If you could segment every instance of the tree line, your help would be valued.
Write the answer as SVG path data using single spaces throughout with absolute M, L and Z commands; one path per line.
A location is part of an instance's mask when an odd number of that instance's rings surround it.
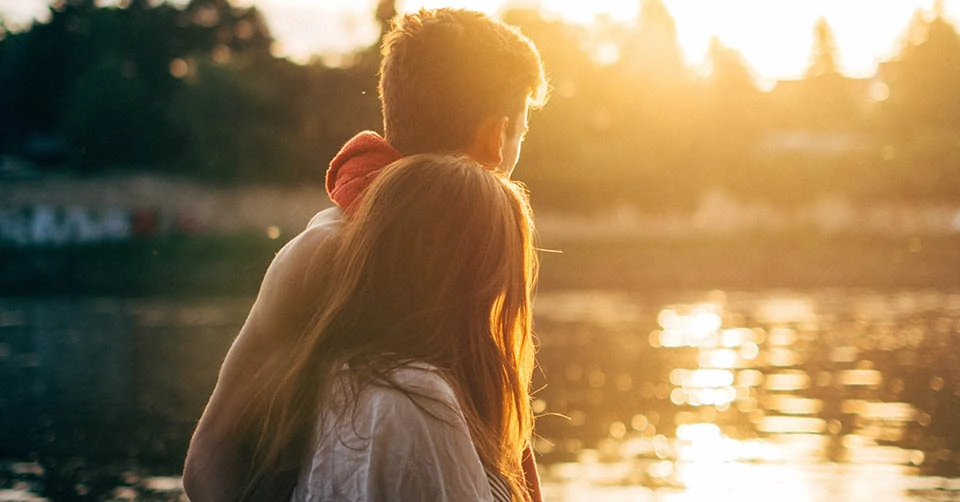
M 614 202 L 666 210 L 694 206 L 707 191 L 719 189 L 743 199 L 764 201 L 780 206 L 807 202 L 817 197 L 836 195 L 857 201 L 960 202 L 960 36 L 939 8 L 916 14 L 903 34 L 900 50 L 869 79 L 853 79 L 840 74 L 836 44 L 825 19 L 813 27 L 815 39 L 806 76 L 761 92 L 742 56 L 715 39 L 710 46 L 711 74 L 702 77 L 684 66 L 672 18 L 661 0 L 644 0 L 636 25 L 578 26 L 544 18 L 533 10 L 512 10 L 502 14 L 506 22 L 517 25 L 538 45 L 553 86 L 550 104 L 530 117 L 532 125 L 517 174 L 532 187 L 536 205 L 575 209 L 599 208 Z M 262 14 L 254 7 L 239 8 L 224 0 L 192 0 L 183 7 L 143 0 L 130 0 L 118 7 L 99 7 L 94 0 L 59 0 L 50 5 L 50 19 L 21 30 L 0 30 L 0 155 L 31 159 L 40 171 L 65 170 L 91 176 L 105 171 L 144 170 L 193 177 L 213 183 L 320 183 L 327 162 L 347 138 L 361 129 L 380 129 L 379 105 L 376 93 L 377 47 L 362 48 L 344 65 L 332 68 L 319 59 L 301 65 L 271 54 L 273 40 Z M 373 13 L 385 27 L 395 11 L 393 2 L 384 0 Z

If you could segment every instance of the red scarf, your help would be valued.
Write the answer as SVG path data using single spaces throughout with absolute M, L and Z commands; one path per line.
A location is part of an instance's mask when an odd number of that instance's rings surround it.
M 326 174 L 325 185 L 329 196 L 334 203 L 349 214 L 355 204 L 382 168 L 402 158 L 401 154 L 378 134 L 371 131 L 364 131 L 351 138 L 333 159 Z
M 365 131 L 356 135 L 346 143 L 332 161 L 326 174 L 325 185 L 329 196 L 334 203 L 348 214 L 355 208 L 354 204 L 359 201 L 366 189 L 384 167 L 402 158 L 402 154 L 389 144 L 377 132 Z M 523 469 L 529 492 L 533 501 L 538 502 L 542 500 L 539 477 L 531 448 L 528 446 L 523 456 Z

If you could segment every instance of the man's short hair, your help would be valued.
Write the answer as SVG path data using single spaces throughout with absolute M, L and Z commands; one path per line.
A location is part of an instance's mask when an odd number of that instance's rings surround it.
M 475 11 L 443 8 L 398 16 L 383 40 L 379 90 L 383 108 L 384 134 L 388 142 L 405 155 L 430 152 L 455 151 L 468 145 L 484 119 L 495 116 L 513 117 L 521 112 L 525 103 L 536 108 L 546 101 L 547 85 L 539 53 L 533 43 L 515 28 Z

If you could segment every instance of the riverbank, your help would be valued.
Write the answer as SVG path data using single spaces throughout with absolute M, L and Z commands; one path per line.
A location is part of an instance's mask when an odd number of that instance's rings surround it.
M 138 173 L 85 178 L 59 174 L 31 180 L 0 180 L 0 245 L 37 246 L 68 244 L 83 244 L 140 237 L 185 234 L 212 236 L 234 236 L 245 233 L 270 233 L 285 240 L 302 229 L 315 213 L 332 205 L 318 177 L 316 183 L 291 186 L 238 185 L 216 186 L 185 179 Z M 606 206 L 580 211 L 538 208 L 536 192 L 533 196 L 539 233 L 547 240 L 586 241 L 725 238 L 736 239 L 748 234 L 761 238 L 782 235 L 944 236 L 960 235 L 960 206 L 947 204 L 909 204 L 892 200 L 881 203 L 859 203 L 839 197 L 810 195 L 806 203 L 776 206 L 758 201 L 739 200 L 719 190 L 705 192 L 696 203 L 688 207 L 640 208 L 644 193 L 637 193 L 635 201 L 610 200 Z
M 886 289 L 897 288 L 955 287 L 960 284 L 960 236 L 946 235 L 919 237 L 901 237 L 870 235 L 832 235 L 797 233 L 745 234 L 659 239 L 621 237 L 587 241 L 579 239 L 554 239 L 545 241 L 543 246 L 559 251 L 543 253 L 541 286 L 547 288 L 573 288 L 584 287 L 640 291 L 647 290 L 789 288 L 853 287 Z
M 789 233 L 660 238 L 613 236 L 589 239 L 554 237 L 542 239 L 541 289 L 602 289 L 645 290 L 857 287 L 862 288 L 895 288 L 955 287 L 960 284 L 960 236 L 892 237 L 868 235 L 828 235 Z M 65 247 L 0 247 L 0 296 L 85 295 L 124 296 L 164 296 L 255 295 L 266 268 L 285 240 L 257 232 L 233 235 L 173 236 Z
M 804 206 L 786 208 L 734 200 L 718 192 L 705 195 L 698 206 L 682 212 L 642 212 L 629 205 L 612 203 L 610 210 L 585 214 L 538 212 L 537 219 L 543 252 L 541 282 L 543 288 L 604 288 L 642 290 L 844 287 L 886 288 L 956 287 L 960 282 L 960 208 L 947 206 L 857 205 L 838 199 L 817 199 Z M 40 179 L 0 183 L 0 296 L 87 295 L 132 296 L 254 295 L 268 263 L 284 243 L 303 228 L 313 213 L 331 205 L 322 187 L 205 186 L 188 180 L 138 174 L 86 178 L 51 176 Z

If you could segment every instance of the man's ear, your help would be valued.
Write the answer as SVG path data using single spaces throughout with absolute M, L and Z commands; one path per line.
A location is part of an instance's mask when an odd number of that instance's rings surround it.
M 493 166 L 499 166 L 503 161 L 503 147 L 506 140 L 506 133 L 509 122 L 508 116 L 491 116 L 482 121 L 474 137 L 473 143 L 466 153 L 482 164 Z

